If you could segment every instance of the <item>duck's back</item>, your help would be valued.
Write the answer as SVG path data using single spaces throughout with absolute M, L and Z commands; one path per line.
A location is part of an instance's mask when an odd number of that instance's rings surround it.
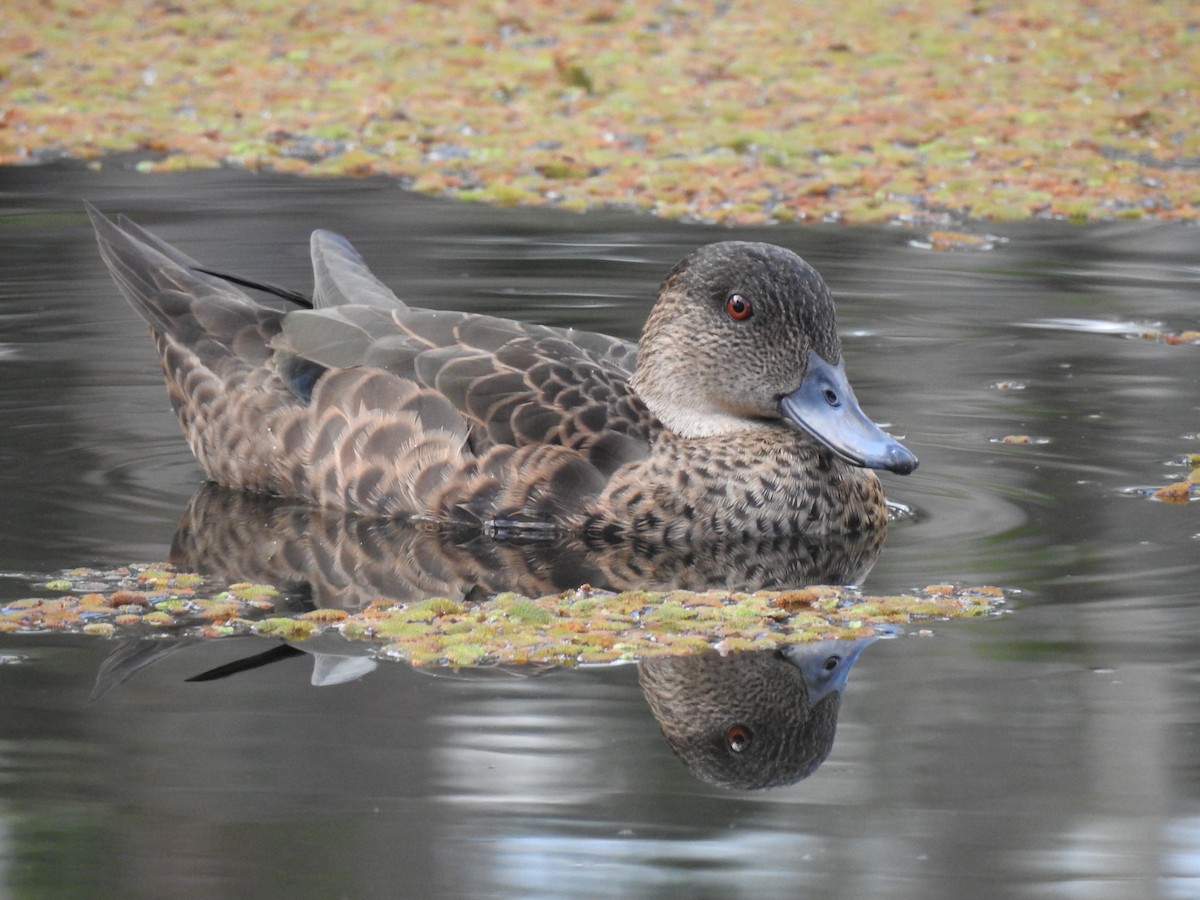
M 230 486 L 300 498 L 358 513 L 465 521 L 552 522 L 568 516 L 603 488 L 608 475 L 625 463 L 644 457 L 660 426 L 628 385 L 637 352 L 630 343 L 596 334 L 516 322 L 483 315 L 409 308 L 377 280 L 348 242 L 325 231 L 313 235 L 316 288 L 311 309 L 281 310 L 256 302 L 227 279 L 202 269 L 197 262 L 127 221 L 115 224 L 92 211 L 102 255 L 123 292 L 151 327 L 157 341 L 172 402 L 195 455 L 213 480 Z

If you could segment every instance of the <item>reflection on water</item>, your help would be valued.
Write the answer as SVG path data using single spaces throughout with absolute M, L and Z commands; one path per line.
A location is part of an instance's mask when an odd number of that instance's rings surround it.
M 586 584 L 617 591 L 634 588 L 703 590 L 715 587 L 748 590 L 794 587 L 809 584 L 860 584 L 878 556 L 885 537 L 883 529 L 817 538 L 802 535 L 713 542 L 700 554 L 691 546 L 635 542 L 595 542 L 569 535 L 543 540 L 502 541 L 476 530 L 432 530 L 409 522 L 366 519 L 297 503 L 207 486 L 193 497 L 175 535 L 169 560 L 185 570 L 215 575 L 226 581 L 252 581 L 283 586 L 301 586 L 316 606 L 357 610 L 378 597 L 403 602 L 439 596 L 470 600 L 511 589 L 535 598 Z
M 669 745 L 696 778 L 715 786 L 748 790 L 778 787 L 806 779 L 824 762 L 833 745 L 842 695 L 855 660 L 876 638 L 857 640 L 826 640 L 793 645 L 774 651 L 751 651 L 723 654 L 713 651 L 691 656 L 646 660 L 637 664 L 641 689 Z M 233 677 L 297 656 L 312 658 L 311 685 L 329 687 L 349 683 L 376 671 L 378 664 L 366 648 L 329 635 L 293 644 L 280 643 L 187 678 L 188 683 L 210 682 Z M 127 640 L 101 664 L 90 699 L 95 702 L 162 660 L 199 643 L 196 639 Z M 553 666 L 479 670 L 479 675 L 527 677 L 548 674 Z
M 1082 228 L 1039 221 L 987 230 L 1005 237 L 992 251 L 939 254 L 912 248 L 907 229 L 776 228 L 735 233 L 795 248 L 823 273 L 837 300 L 848 373 L 866 413 L 886 420 L 922 460 L 908 479 L 884 478 L 889 495 L 911 509 L 880 548 L 756 548 L 773 562 L 756 570 L 735 553 L 703 561 L 705 581 L 724 575 L 764 584 L 816 571 L 887 594 L 934 582 L 995 583 L 1021 590 L 1017 613 L 995 621 L 932 626 L 934 636 L 879 641 L 855 663 L 852 692 L 821 697 L 805 683 L 799 759 L 829 758 L 803 781 L 754 794 L 716 787 L 677 762 L 692 746 L 729 747 L 770 727 L 698 712 L 658 719 L 635 666 L 468 679 L 381 663 L 366 677 L 333 648 L 250 668 L 243 662 L 266 645 L 213 641 L 123 662 L 112 643 L 75 636 L 1 636 L 0 711 L 0 892 L 20 896 L 599 896 L 783 894 L 954 898 L 979 894 L 1185 897 L 1200 894 L 1200 693 L 1198 503 L 1168 507 L 1127 489 L 1176 479 L 1200 429 L 1200 349 L 1125 337 L 1106 326 L 1027 328 L 1029 322 L 1154 323 L 1169 335 L 1196 329 L 1197 230 L 1132 222 Z M 0 173 L 0 598 L 26 595 L 35 581 L 65 566 L 163 559 L 170 553 L 309 586 L 312 603 L 357 603 L 369 591 L 485 591 L 513 577 L 534 588 L 576 578 L 687 581 L 695 569 L 645 554 L 596 559 L 517 544 L 494 548 L 351 527 L 284 506 L 255 509 L 206 492 L 168 406 L 151 343 L 99 263 L 80 200 L 119 210 L 220 268 L 304 286 L 307 231 L 322 226 L 350 236 L 386 283 L 416 302 L 636 337 L 662 273 L 694 246 L 731 233 L 614 214 L 580 217 L 445 204 L 404 195 L 387 182 L 313 182 L 221 172 L 147 179 L 125 170 L 60 167 Z M 671 697 L 712 677 L 686 663 L 639 675 Z M 838 697 L 838 740 L 830 751 L 815 724 Z M 793 680 L 800 669 L 784 659 L 748 660 Z M 995 442 L 1021 433 L 1047 439 L 1028 446 Z
M 538 597 L 586 584 L 611 590 L 727 587 L 740 590 L 862 582 L 883 545 L 884 532 L 715 543 L 701 556 L 693 548 L 631 542 L 590 546 L 575 535 L 540 541 L 499 541 L 482 533 L 421 528 L 409 522 L 365 519 L 300 503 L 233 491 L 210 483 L 194 496 L 176 534 L 169 560 L 184 570 L 219 576 L 224 580 L 271 583 L 290 592 L 295 608 L 359 609 L 377 599 L 406 603 L 437 595 L 470 601 L 510 589 Z M 716 786 L 749 789 L 781 786 L 806 778 L 824 761 L 832 746 L 841 697 L 851 666 L 871 639 L 856 641 L 821 641 L 772 651 L 651 660 L 638 665 L 641 686 L 667 741 L 696 777 Z M 312 685 L 327 687 L 358 680 L 377 669 L 367 647 L 324 636 L 291 645 L 276 646 L 188 678 L 195 683 L 233 676 L 300 654 L 313 657 Z M 186 638 L 128 642 L 102 664 L 91 698 L 99 699 L 162 659 L 197 643 Z
M 821 641 L 805 645 L 793 645 L 780 651 L 720 655 L 714 652 L 689 657 L 648 660 L 639 665 L 640 683 L 663 732 L 674 751 L 697 777 L 718 787 L 757 789 L 792 784 L 809 776 L 824 762 L 832 747 L 842 695 L 851 666 L 871 640 L 854 641 Z

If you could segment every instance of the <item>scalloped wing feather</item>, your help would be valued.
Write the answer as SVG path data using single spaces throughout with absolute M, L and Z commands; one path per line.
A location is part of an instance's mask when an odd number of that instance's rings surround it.
M 331 368 L 362 366 L 384 370 L 441 394 L 473 424 L 472 446 L 557 444 L 586 452 L 609 432 L 626 435 L 627 441 L 608 441 L 593 461 L 607 470 L 645 456 L 660 426 L 628 386 L 637 351 L 629 342 L 590 333 L 515 322 L 479 314 L 413 309 L 387 311 L 376 307 L 340 306 L 318 310 L 289 312 L 283 323 L 284 335 L 276 344 L 297 355 Z

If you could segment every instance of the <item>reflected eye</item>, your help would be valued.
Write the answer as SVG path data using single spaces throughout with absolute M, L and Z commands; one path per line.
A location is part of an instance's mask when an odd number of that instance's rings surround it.
M 725 733 L 725 739 L 727 747 L 734 753 L 739 754 L 743 752 L 749 748 L 753 739 L 751 732 L 746 726 L 740 724 L 729 727 Z
M 824 661 L 823 666 L 824 671 L 828 672 L 832 672 L 841 664 L 842 659 L 839 655 L 834 655 L 829 657 Z
M 730 295 L 726 301 L 725 308 L 728 315 L 733 319 L 739 321 L 748 319 L 752 314 L 752 307 L 749 301 L 741 295 L 736 293 Z

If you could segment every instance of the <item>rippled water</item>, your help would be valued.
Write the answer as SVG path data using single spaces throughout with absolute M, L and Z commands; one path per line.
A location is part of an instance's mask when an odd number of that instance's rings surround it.
M 1135 490 L 1181 477 L 1183 454 L 1200 451 L 1200 347 L 1141 339 L 1140 330 L 1200 328 L 1200 230 L 1129 223 L 1083 228 L 1048 222 L 991 229 L 1003 239 L 992 251 L 937 253 L 910 244 L 922 235 L 900 229 L 780 228 L 736 232 L 793 247 L 823 272 L 837 299 L 849 374 L 865 410 L 903 436 L 922 460 L 914 476 L 885 478 L 890 497 L 913 511 L 893 531 L 865 587 L 883 593 L 939 582 L 992 583 L 1019 590 L 1012 615 L 876 642 L 854 666 L 829 760 L 803 782 L 754 794 L 704 784 L 671 753 L 631 667 L 463 678 L 384 663 L 359 681 L 315 688 L 307 655 L 200 684 L 185 679 L 266 649 L 248 640 L 187 645 L 89 700 L 115 642 L 77 637 L 3 636 L 0 712 L 0 894 L 19 896 L 505 896 L 1186 897 L 1200 895 L 1200 613 L 1200 505 L 1166 506 Z M 127 214 L 197 258 L 230 271 L 306 288 L 308 231 L 323 226 L 347 234 L 385 282 L 412 301 L 635 336 L 661 277 L 688 249 L 731 232 L 617 214 L 578 216 L 455 205 L 407 196 L 385 181 L 318 182 L 230 173 L 143 177 L 120 169 L 0 169 L 0 599 L 18 597 L 59 567 L 163 559 L 201 475 L 176 429 L 149 338 L 101 266 L 80 201 Z M 1000 443 L 1007 435 L 1030 435 L 1027 446 Z

